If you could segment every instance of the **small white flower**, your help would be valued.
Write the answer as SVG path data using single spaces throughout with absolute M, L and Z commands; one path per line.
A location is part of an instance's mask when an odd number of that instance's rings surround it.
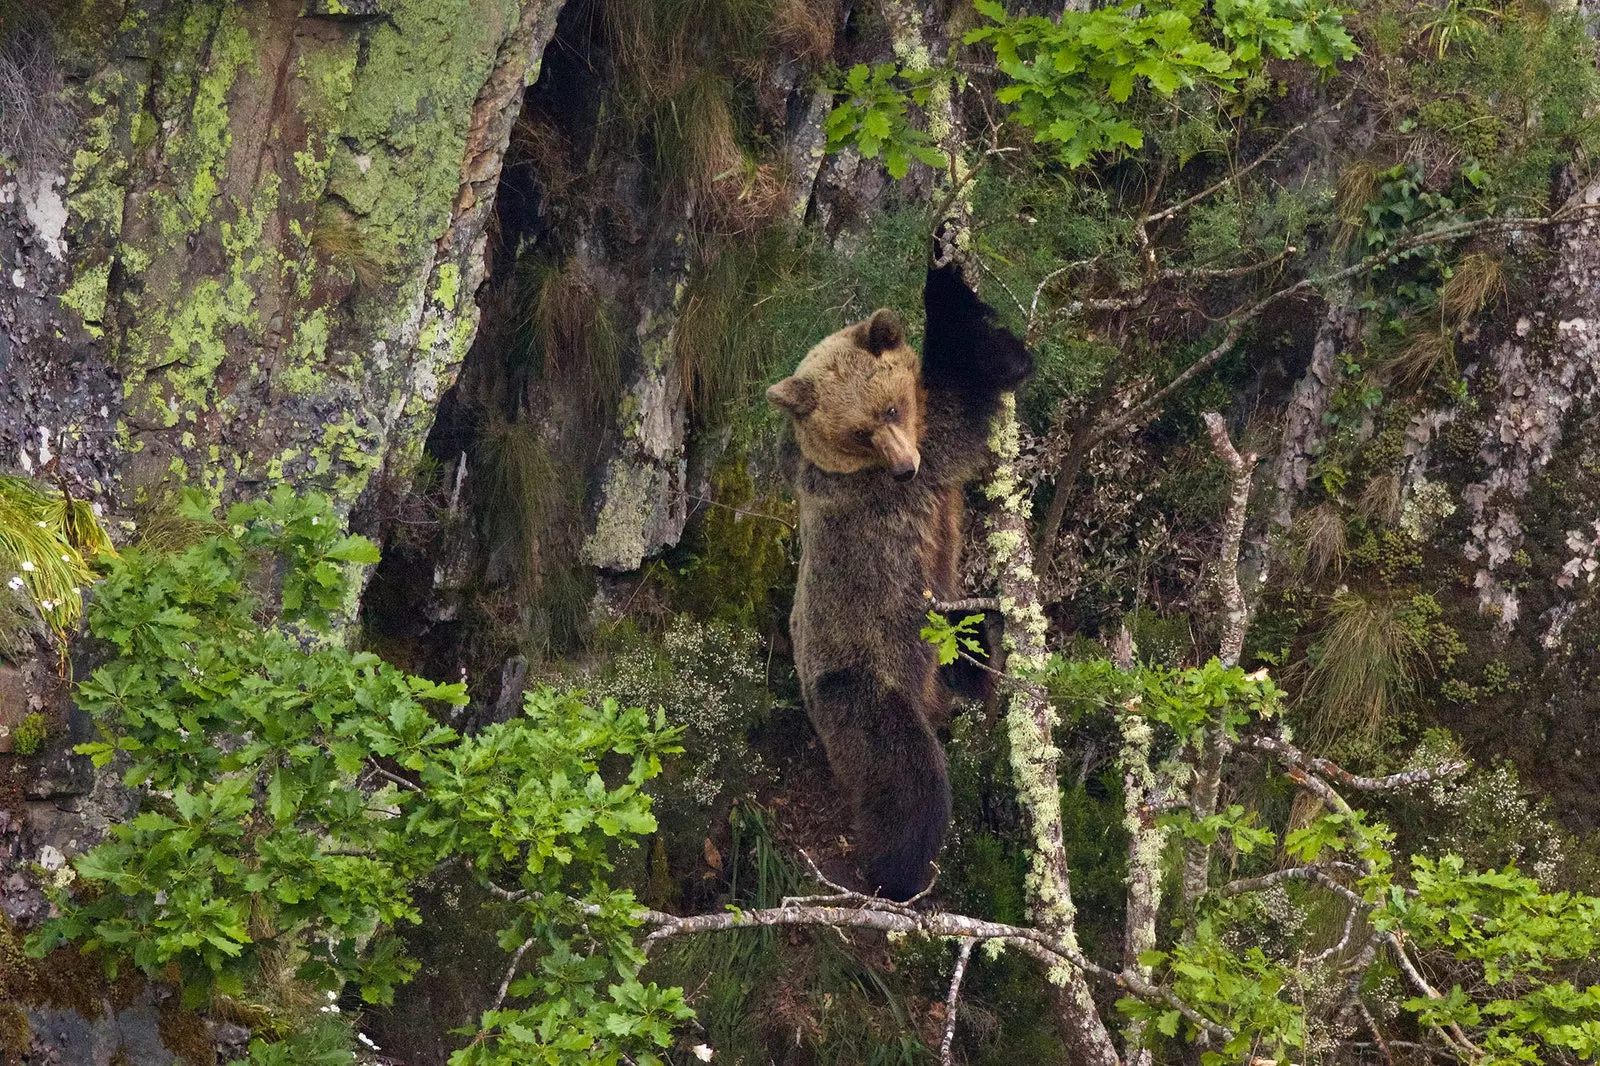
M 25 572 L 34 572 L 36 568 L 34 563 L 29 560 L 23 560 L 21 563 L 21 569 Z
M 708 1062 L 712 1060 L 714 1053 L 713 1049 L 705 1044 L 700 1044 L 695 1046 L 691 1049 L 693 1054 L 702 1062 Z
M 24 586 L 24 582 L 20 575 L 15 575 L 7 583 L 10 588 L 14 590 L 21 590 Z
M 36 522 L 37 527 L 43 529 L 48 529 L 48 526 L 46 522 L 42 520 Z
M 70 563 L 70 558 L 68 554 L 64 553 L 60 557 L 62 561 Z
M 356 1033 L 359 1040 L 374 1051 L 378 1051 L 382 1049 L 365 1033 Z
M 47 611 L 53 610 L 55 606 L 55 602 L 48 600 L 40 600 L 40 606 L 42 610 Z
M 311 524 L 316 525 L 320 524 L 320 516 L 313 516 L 311 520 Z
M 73 595 L 81 595 L 81 591 L 78 586 L 74 586 L 70 589 Z

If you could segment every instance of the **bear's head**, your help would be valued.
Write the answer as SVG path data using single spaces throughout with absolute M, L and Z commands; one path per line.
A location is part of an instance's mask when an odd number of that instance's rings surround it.
M 902 322 L 894 312 L 885 309 L 830 336 L 810 350 L 793 374 L 768 389 L 767 400 L 792 415 L 798 444 L 805 457 L 822 470 L 842 475 L 883 467 L 899 481 L 912 479 L 919 468 L 924 396 L 920 378 L 920 359 L 906 343 Z

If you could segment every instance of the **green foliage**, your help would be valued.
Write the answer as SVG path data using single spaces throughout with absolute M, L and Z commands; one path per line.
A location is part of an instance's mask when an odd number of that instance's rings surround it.
M 921 639 L 936 646 L 939 665 L 948 665 L 956 661 L 962 653 L 981 658 L 986 654 L 977 638 L 978 632 L 977 627 L 985 617 L 982 613 L 970 614 L 953 624 L 939 612 L 929 611 L 927 615 L 928 625 L 923 627 L 920 632 Z
M 251 994 L 287 967 L 311 987 L 332 994 L 354 981 L 367 1002 L 385 1002 L 416 967 L 386 931 L 400 920 L 417 921 L 410 885 L 444 861 L 459 858 L 510 902 L 500 937 L 508 949 L 531 939 L 527 973 L 512 984 L 514 1003 L 487 1013 L 480 1038 L 453 1060 L 458 1065 L 520 1062 L 654 1061 L 671 1024 L 689 1015 L 678 990 L 639 983 L 634 897 L 607 885 L 614 850 L 657 828 L 643 787 L 677 746 L 677 733 L 640 711 L 547 690 L 528 693 L 524 716 L 461 738 L 427 709 L 465 704 L 464 688 L 406 675 L 368 653 L 353 653 L 326 640 L 326 626 L 351 589 L 351 565 L 376 558 L 370 542 L 342 534 L 327 499 L 281 492 L 230 509 L 224 529 L 179 553 L 163 557 L 132 550 L 112 563 L 90 610 L 90 632 L 108 647 L 110 659 L 79 686 L 78 702 L 94 715 L 104 739 L 78 748 L 101 766 L 118 759 L 127 785 L 143 788 L 141 810 L 72 864 L 76 879 L 91 891 L 59 896 L 60 914 L 29 941 L 36 957 L 66 939 L 100 952 L 113 973 L 125 958 L 153 978 L 181 977 L 186 1001 Z M 251 1062 L 350 1062 L 348 1050 L 304 1032 L 287 1046 L 258 1040 Z
M 48 724 L 44 715 L 36 712 L 27 715 L 14 729 L 12 735 L 12 749 L 17 755 L 30 756 L 38 753 L 48 736 Z
M 1368 891 L 1381 901 L 1372 923 L 1382 931 L 1402 931 L 1419 949 L 1440 952 L 1468 970 L 1438 999 L 1417 995 L 1404 1003 L 1427 1025 L 1460 1025 L 1484 1052 L 1483 1062 L 1499 1064 L 1558 1061 L 1566 1054 L 1587 1060 L 1600 1052 L 1600 985 L 1575 986 L 1600 952 L 1600 898 L 1563 892 L 1549 893 L 1514 866 L 1483 872 L 1469 871 L 1460 857 L 1447 855 L 1437 861 L 1414 856 L 1410 890 L 1380 878 L 1371 879 Z
M 1117 153 L 1143 146 L 1141 107 L 1188 90 L 1236 91 L 1270 60 L 1302 60 L 1323 69 L 1357 54 L 1339 8 L 1304 0 L 1231 0 L 1208 7 L 1195 0 L 1176 0 L 1158 5 L 1131 3 L 1050 16 L 1012 15 L 996 0 L 976 0 L 974 5 L 989 23 L 967 32 L 964 42 L 988 44 L 1006 81 L 994 96 L 1012 108 L 1009 118 L 1034 133 L 1035 142 L 1049 145 L 1069 167 L 1081 166 L 1098 153 Z M 853 145 L 870 159 L 883 153 L 891 175 L 902 178 L 914 157 L 938 167 L 945 159 L 908 117 L 909 104 L 927 105 L 936 83 L 953 75 L 903 64 L 853 67 L 840 90 L 847 97 L 828 117 L 829 150 Z
M 1192 937 L 1169 952 L 1149 950 L 1139 960 L 1147 966 L 1165 966 L 1172 976 L 1172 991 L 1209 1020 L 1227 1027 L 1234 1034 L 1220 1050 L 1213 1048 L 1201 1054 L 1203 1066 L 1220 1066 L 1248 1055 L 1288 1063 L 1291 1053 L 1305 1044 L 1306 1033 L 1303 1009 L 1280 994 L 1292 981 L 1290 970 L 1254 945 L 1239 951 L 1228 945 L 1213 922 L 1204 919 L 1195 924 Z M 1116 1006 L 1129 1017 L 1150 1022 L 1161 1035 L 1176 1037 L 1181 1025 L 1191 1041 L 1201 1033 L 1176 1010 L 1123 997 Z
M 882 155 L 889 174 L 896 179 L 905 177 L 914 159 L 939 169 L 947 165 L 947 156 L 933 144 L 929 134 L 913 126 L 908 115 L 909 105 L 926 106 L 941 75 L 931 71 L 882 63 L 869 67 L 858 63 L 844 77 L 841 92 L 847 98 L 830 112 L 825 125 L 829 152 L 853 146 L 866 158 L 875 159 Z
M 446 853 L 463 856 L 480 879 L 516 897 L 499 941 L 509 951 L 524 943 L 538 947 L 531 969 L 511 984 L 510 995 L 526 1000 L 525 1006 L 490 1010 L 481 1017 L 477 1039 L 451 1056 L 451 1066 L 508 1066 L 525 1063 L 634 1062 L 660 1063 L 653 1050 L 670 1044 L 671 1025 L 692 1015 L 679 989 L 641 983 L 636 976 L 645 959 L 632 934 L 639 921 L 633 892 L 609 887 L 613 845 L 656 831 L 644 783 L 661 772 L 661 756 L 681 750 L 659 713 L 653 723 L 643 710 L 621 708 L 608 699 L 595 709 L 572 695 L 540 689 L 527 695 L 527 718 L 495 725 L 451 748 L 423 768 L 421 776 L 428 804 L 408 820 L 412 831 Z M 600 773 L 602 758 L 621 755 L 628 771 L 613 788 Z
M 977 0 L 975 6 L 992 24 L 968 32 L 966 42 L 990 44 L 1009 83 L 996 92 L 999 102 L 1016 105 L 1011 118 L 1034 132 L 1036 141 L 1053 145 L 1068 166 L 1082 166 L 1093 154 L 1141 148 L 1144 136 L 1126 105 L 1138 94 L 1164 98 L 1198 87 L 1231 92 L 1270 59 L 1302 60 L 1324 69 L 1357 53 L 1339 8 L 1295 1 L 1276 3 L 1266 0 L 1220 3 L 1210 9 L 1192 0 L 1160 5 L 1125 4 L 1088 11 L 1066 11 L 1058 18 L 1010 15 L 997 0 Z

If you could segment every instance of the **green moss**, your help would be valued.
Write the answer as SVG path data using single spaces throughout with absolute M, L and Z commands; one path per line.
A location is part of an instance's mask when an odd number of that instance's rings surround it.
M 702 508 L 662 570 L 668 599 L 676 609 L 690 612 L 698 617 L 723 619 L 761 631 L 771 631 L 794 580 L 792 560 L 794 505 L 760 493 L 751 474 L 751 449 L 755 428 L 747 425 L 739 427 L 712 475 L 708 502 L 691 501 L 691 509 Z
M 48 723 L 42 714 L 36 712 L 28 715 L 16 727 L 13 732 L 13 750 L 19 755 L 30 756 L 39 752 L 48 736 Z

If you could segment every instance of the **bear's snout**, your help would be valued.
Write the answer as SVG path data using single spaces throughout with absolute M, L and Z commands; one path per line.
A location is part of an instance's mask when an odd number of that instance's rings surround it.
M 916 476 L 917 468 L 915 464 L 907 461 L 893 465 L 891 469 L 894 479 L 898 482 L 908 482 Z

